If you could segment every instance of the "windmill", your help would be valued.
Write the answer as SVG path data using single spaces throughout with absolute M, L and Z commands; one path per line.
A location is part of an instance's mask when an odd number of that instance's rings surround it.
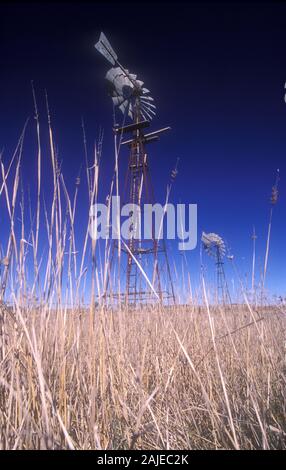
M 203 247 L 206 253 L 211 257 L 215 259 L 216 266 L 217 282 L 217 303 L 221 303 L 226 304 L 228 300 L 231 304 L 231 300 L 227 283 L 224 268 L 224 264 L 223 259 L 226 254 L 226 247 L 224 242 L 222 238 L 218 235 L 214 233 L 208 233 L 203 232 L 201 239 Z
M 129 160 L 125 184 L 125 192 L 126 202 L 137 205 L 141 209 L 144 203 L 154 203 L 154 196 L 150 176 L 149 162 L 146 148 L 147 144 L 157 141 L 162 133 L 170 129 L 169 126 L 151 133 L 144 133 L 156 113 L 156 107 L 148 89 L 144 86 L 144 82 L 120 64 L 118 57 L 105 35 L 101 33 L 95 47 L 112 66 L 107 72 L 105 76 L 114 107 L 114 111 L 118 110 L 123 114 L 121 127 L 114 122 L 114 137 L 120 136 L 120 147 L 129 148 Z M 175 302 L 175 298 L 166 248 L 165 241 L 156 239 L 153 231 L 151 240 L 138 239 L 132 236 L 128 240 L 128 244 L 123 243 L 120 248 L 126 255 L 127 259 L 125 277 L 125 292 L 114 293 L 110 281 L 110 274 L 104 289 L 105 298 L 111 295 L 120 301 L 124 300 L 128 304 L 148 303 L 156 301 L 165 302 Z M 114 240 L 110 265 L 114 257 L 116 243 Z M 132 124 L 124 125 L 127 119 L 131 120 Z M 122 140 L 123 135 L 129 135 L 128 139 Z
M 153 103 L 154 99 L 150 95 L 150 91 L 143 86 L 144 82 L 138 79 L 136 74 L 132 74 L 119 63 L 117 55 L 110 44 L 103 32 L 102 32 L 98 41 L 94 47 L 114 66 L 108 70 L 105 77 L 107 81 L 110 94 L 112 98 L 113 106 L 118 107 L 124 116 L 128 115 L 130 119 L 136 122 L 143 119 L 145 122 L 152 119 L 156 113 L 155 111 L 156 107 Z

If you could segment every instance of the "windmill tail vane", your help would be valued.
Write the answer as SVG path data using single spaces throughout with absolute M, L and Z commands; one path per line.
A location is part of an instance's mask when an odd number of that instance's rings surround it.
M 98 41 L 95 45 L 95 48 L 113 65 L 116 63 L 118 58 L 116 54 L 108 40 L 103 32 L 101 32 L 100 37 Z

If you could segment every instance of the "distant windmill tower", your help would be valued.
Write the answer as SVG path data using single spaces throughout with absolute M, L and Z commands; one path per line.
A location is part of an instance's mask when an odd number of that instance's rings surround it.
M 142 208 L 144 203 L 154 204 L 153 190 L 150 179 L 149 164 L 146 149 L 146 144 L 157 141 L 163 132 L 170 129 L 169 127 L 145 134 L 144 129 L 148 128 L 152 119 L 155 115 L 155 106 L 149 90 L 143 86 L 143 81 L 137 79 L 137 75 L 131 73 L 119 63 L 117 55 L 104 34 L 102 33 L 95 47 L 103 55 L 112 66 L 105 75 L 115 110 L 117 108 L 123 113 L 123 123 L 122 128 L 114 123 L 114 135 L 120 139 L 120 145 L 129 148 L 129 163 L 126 177 L 125 190 L 126 202 L 139 206 L 142 214 Z M 104 292 L 105 297 L 117 297 L 120 302 L 124 301 L 129 304 L 147 303 L 157 301 L 175 303 L 175 298 L 170 269 L 164 240 L 156 239 L 153 231 L 151 240 L 138 239 L 132 235 L 127 244 L 120 244 L 120 248 L 126 255 L 127 260 L 125 275 L 125 291 L 115 293 L 111 281 L 111 275 L 109 275 Z M 125 126 L 125 121 L 129 117 L 133 123 Z M 128 133 L 130 137 L 122 141 L 122 136 Z M 115 241 L 112 252 L 114 252 Z
M 217 300 L 216 298 L 218 304 L 226 304 L 227 302 L 231 302 L 231 300 L 227 283 L 224 268 L 224 264 L 223 259 L 226 253 L 226 249 L 225 244 L 222 238 L 218 235 L 214 233 L 207 233 L 203 232 L 201 240 L 204 249 L 208 255 L 214 258 L 216 263 L 217 285 Z

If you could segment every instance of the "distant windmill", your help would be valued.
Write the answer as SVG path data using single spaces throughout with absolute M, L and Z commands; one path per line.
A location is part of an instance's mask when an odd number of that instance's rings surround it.
M 224 269 L 224 264 L 223 259 L 226 254 L 226 249 L 225 244 L 222 238 L 218 235 L 214 233 L 208 233 L 203 232 L 201 240 L 204 249 L 209 256 L 214 258 L 216 262 L 217 280 L 217 302 L 225 304 L 228 300 L 231 304 L 231 300 L 228 288 L 225 274 Z

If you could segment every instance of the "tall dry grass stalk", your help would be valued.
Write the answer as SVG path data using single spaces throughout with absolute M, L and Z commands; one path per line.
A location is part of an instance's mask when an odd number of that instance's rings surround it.
M 278 199 L 278 187 L 280 176 L 279 168 L 278 170 L 277 168 L 275 183 L 273 187 L 272 188 L 271 198 L 270 200 L 271 204 L 269 220 L 267 238 L 264 265 L 262 283 L 262 296 L 264 296 L 265 292 L 265 286 L 269 254 L 270 242 L 272 223 L 273 211 L 274 207 L 277 203 Z

